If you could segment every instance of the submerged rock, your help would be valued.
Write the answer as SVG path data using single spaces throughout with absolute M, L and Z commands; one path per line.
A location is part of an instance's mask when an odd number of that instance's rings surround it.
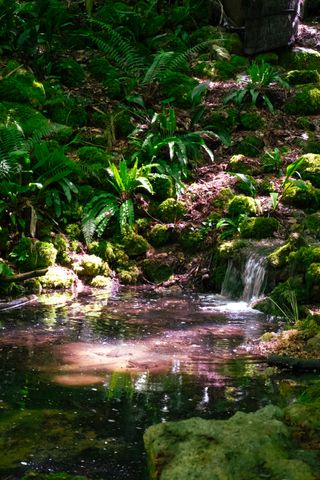
M 272 404 L 254 413 L 246 414 L 238 411 L 230 420 L 206 420 L 195 418 L 178 422 L 171 422 L 152 426 L 145 431 L 144 440 L 150 462 L 152 479 L 167 480 L 197 479 L 206 480 L 254 480 L 265 478 L 273 480 L 283 479 L 290 480 L 311 480 L 316 479 L 310 468 L 304 461 L 296 459 L 290 440 L 289 430 L 282 420 L 283 412 Z

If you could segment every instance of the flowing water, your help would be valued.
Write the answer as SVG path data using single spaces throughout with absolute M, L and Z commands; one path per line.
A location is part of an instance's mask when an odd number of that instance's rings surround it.
M 275 329 L 275 325 L 263 315 L 248 308 L 245 302 L 228 302 L 221 297 L 209 294 L 154 293 L 141 290 L 127 289 L 108 296 L 102 292 L 71 299 L 64 295 L 44 297 L 39 304 L 0 313 L 0 363 L 1 373 L 0 396 L 0 478 L 13 480 L 22 478 L 24 472 L 32 470 L 43 472 L 63 471 L 85 475 L 93 479 L 118 480 L 143 480 L 147 478 L 146 456 L 143 447 L 143 432 L 151 424 L 196 416 L 207 418 L 227 418 L 238 410 L 252 411 L 278 399 L 278 381 L 267 379 L 261 374 L 265 365 L 257 358 L 250 357 L 237 347 L 258 337 L 263 331 Z

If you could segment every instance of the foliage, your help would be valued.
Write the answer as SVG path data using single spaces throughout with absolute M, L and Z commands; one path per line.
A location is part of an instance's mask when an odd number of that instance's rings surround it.
M 124 159 L 120 161 L 118 168 L 114 163 L 110 163 L 107 172 L 110 184 L 114 193 L 102 192 L 94 196 L 84 208 L 82 222 L 83 233 L 87 244 L 90 243 L 94 235 L 101 236 L 105 230 L 111 218 L 116 217 L 121 232 L 124 233 L 127 227 L 132 227 L 135 221 L 134 206 L 136 198 L 135 194 L 137 190 L 143 190 L 153 195 L 153 189 L 150 181 L 153 176 L 152 169 L 154 164 L 143 165 L 138 168 L 138 159 L 136 159 L 132 167 L 128 167 L 127 161 Z
M 264 171 L 269 172 L 281 173 L 282 165 L 283 162 L 282 157 L 282 151 L 278 148 L 276 148 L 272 151 L 266 151 L 262 158 L 263 167 Z
M 225 104 L 231 101 L 239 105 L 250 99 L 252 105 L 256 105 L 259 99 L 273 114 L 274 112 L 274 108 L 266 92 L 266 88 L 270 86 L 273 83 L 278 83 L 282 88 L 287 88 L 288 84 L 281 77 L 278 73 L 270 64 L 266 63 L 262 60 L 261 62 L 253 62 L 248 70 L 249 81 L 245 86 L 234 91 L 225 97 Z

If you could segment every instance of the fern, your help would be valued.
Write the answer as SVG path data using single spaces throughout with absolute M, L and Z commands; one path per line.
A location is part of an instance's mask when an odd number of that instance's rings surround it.
M 107 39 L 105 40 L 89 33 L 90 38 L 96 43 L 100 50 L 107 54 L 108 57 L 115 62 L 118 67 L 123 71 L 129 73 L 139 76 L 145 68 L 145 64 L 141 55 L 136 48 L 133 47 L 130 42 L 129 42 L 110 25 L 97 20 L 91 20 L 92 23 L 100 27 L 107 35 Z
M 153 62 L 148 69 L 141 83 L 142 86 L 144 86 L 154 82 L 155 81 L 163 79 L 170 72 L 175 72 L 180 69 L 182 65 L 186 62 L 193 56 L 197 54 L 202 50 L 212 43 L 212 41 L 206 41 L 186 50 L 187 51 L 179 53 L 173 52 L 160 52 L 155 55 Z
M 119 210 L 117 199 L 114 195 L 107 193 L 101 193 L 97 195 L 85 206 L 82 221 L 82 229 L 85 240 L 88 245 L 91 242 L 94 235 L 101 236 L 109 222 L 112 216 L 118 214 Z

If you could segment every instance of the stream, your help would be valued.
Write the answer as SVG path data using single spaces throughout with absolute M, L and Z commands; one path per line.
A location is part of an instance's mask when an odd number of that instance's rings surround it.
M 13 480 L 22 478 L 27 471 L 51 472 L 62 471 L 104 480 L 147 480 L 147 463 L 143 443 L 143 432 L 150 424 L 199 416 L 205 418 L 227 418 L 237 411 L 253 411 L 281 398 L 279 390 L 280 375 L 269 378 L 262 375 L 266 365 L 262 361 L 247 354 L 237 347 L 257 338 L 264 332 L 277 328 L 273 322 L 262 314 L 249 308 L 245 302 L 231 302 L 218 295 L 209 294 L 157 293 L 137 288 L 120 290 L 113 294 L 102 291 L 73 298 L 65 294 L 43 295 L 37 304 L 0 313 L 0 361 L 1 374 L 0 397 L 0 478 Z

